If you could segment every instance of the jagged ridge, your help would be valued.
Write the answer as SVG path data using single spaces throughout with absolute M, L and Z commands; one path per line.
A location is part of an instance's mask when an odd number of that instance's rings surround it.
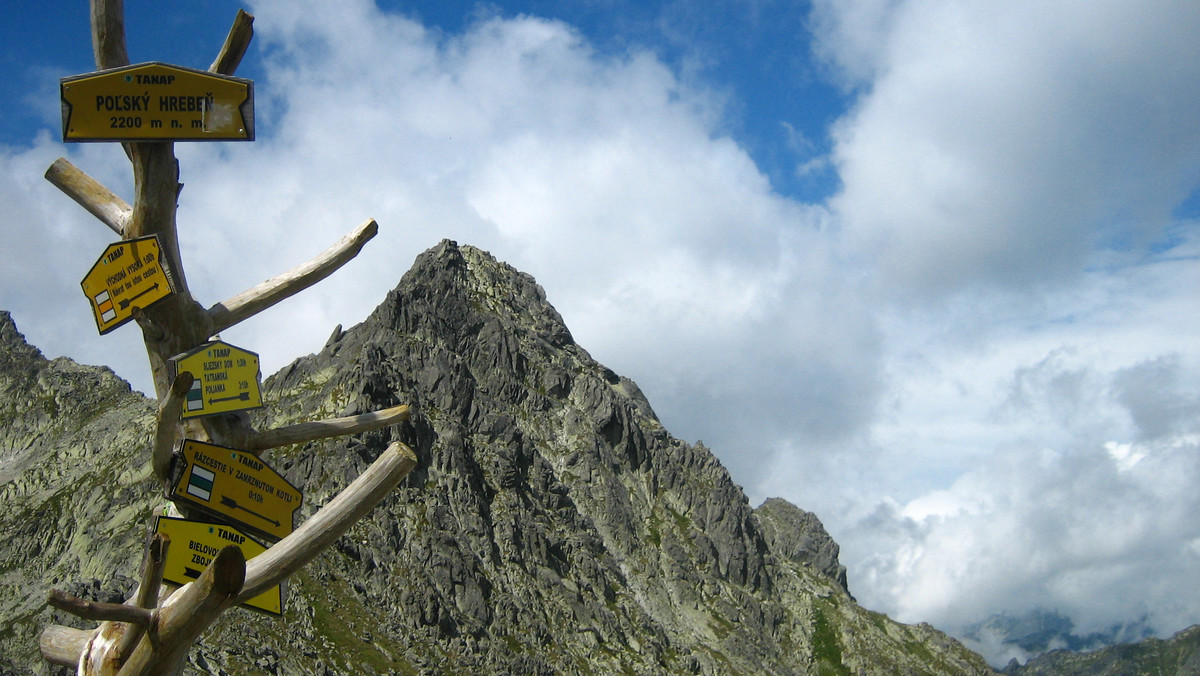
M 261 427 L 411 403 L 415 416 L 403 427 L 273 452 L 266 458 L 304 491 L 303 519 L 367 466 L 395 435 L 414 445 L 422 463 L 378 508 L 329 551 L 293 578 L 283 622 L 239 611 L 228 615 L 194 653 L 194 670 L 233 673 L 612 673 L 990 673 L 982 659 L 928 625 L 905 626 L 859 607 L 847 593 L 835 545 L 812 516 L 784 503 L 768 503 L 756 513 L 709 450 L 675 439 L 664 429 L 636 385 L 595 362 L 575 341 L 534 280 L 478 250 L 446 241 L 424 254 L 368 320 L 346 332 L 336 329 L 322 352 L 296 361 L 266 382 Z M 124 430 L 140 431 L 140 444 L 126 443 L 117 461 L 139 469 L 123 479 L 122 507 L 133 516 L 119 538 L 99 543 L 101 565 L 67 567 L 52 581 L 33 573 L 20 578 L 26 588 L 93 576 L 101 586 L 132 577 L 140 549 L 140 527 L 159 500 L 145 483 L 150 403 L 135 395 L 138 412 L 123 412 Z M 28 641 L 50 618 L 30 608 L 5 634 L 22 642 L 15 655 L 34 659 Z M 84 503 L 77 523 L 54 526 L 88 547 L 104 514 Z M 103 450 L 116 441 L 116 429 L 90 430 L 87 443 Z M 79 476 L 93 476 L 104 467 L 97 453 L 77 459 Z M 6 566 L 16 559 L 10 548 L 0 559 Z

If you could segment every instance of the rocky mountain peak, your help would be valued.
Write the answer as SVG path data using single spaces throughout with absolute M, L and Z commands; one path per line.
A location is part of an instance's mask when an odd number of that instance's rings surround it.
M 397 435 L 416 449 L 421 462 L 393 493 L 331 549 L 291 579 L 282 621 L 242 612 L 227 614 L 196 650 L 190 667 L 201 673 L 776 673 L 990 673 L 980 658 L 929 626 L 905 626 L 859 607 L 848 593 L 836 546 L 815 517 L 781 500 L 755 509 L 709 449 L 671 436 L 634 383 L 602 366 L 577 344 L 535 280 L 477 249 L 446 240 L 423 254 L 373 313 L 358 326 L 334 331 L 323 351 L 297 360 L 264 382 L 259 428 L 409 404 L 414 412 L 408 424 L 351 437 L 278 449 L 263 457 L 304 492 L 301 521 L 361 471 Z M 26 486 L 19 498 L 30 529 L 0 551 L 0 570 L 12 570 L 25 540 L 41 537 L 40 559 L 59 561 L 53 569 L 18 568 L 13 591 L 0 591 L 0 607 L 13 617 L 1 641 L 30 657 L 48 612 L 25 600 L 63 579 L 99 580 L 101 587 L 136 575 L 142 526 L 161 500 L 147 484 L 143 467 L 152 403 L 134 395 L 107 405 L 124 422 L 120 427 L 81 425 L 79 434 L 44 434 L 24 442 L 42 459 L 48 446 L 62 447 L 75 464 L 71 478 L 19 473 Z M 45 498 L 63 481 L 84 486 L 83 501 Z M 87 549 L 87 556 L 63 557 L 73 546 Z M 47 380 L 55 393 L 71 385 Z M 0 500 L 17 500 L 5 484 Z M 140 446 L 123 435 L 140 432 Z

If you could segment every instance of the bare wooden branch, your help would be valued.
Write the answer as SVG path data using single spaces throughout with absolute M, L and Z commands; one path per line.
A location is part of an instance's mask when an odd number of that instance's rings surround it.
M 369 219 L 323 253 L 305 263 L 211 307 L 208 311 L 212 334 L 216 334 L 244 320 L 313 285 L 327 277 L 356 256 L 365 244 L 378 233 L 378 226 L 374 219 Z
M 120 236 L 124 237 L 125 226 L 129 219 L 133 209 L 126 202 L 64 158 L 58 158 L 46 171 L 45 178 L 61 190 Z
M 137 676 L 177 673 L 194 642 L 223 611 L 234 603 L 244 585 L 246 570 L 246 561 L 240 548 L 231 545 L 221 549 L 200 578 L 176 591 L 159 609 L 148 640 L 140 641 L 120 671 L 120 675 Z
M 170 388 L 160 403 L 157 412 L 157 428 L 151 463 L 154 475 L 165 489 L 169 491 L 172 454 L 176 443 L 180 437 L 180 416 L 187 394 L 194 381 L 193 375 L 186 370 L 177 375 Z
M 134 305 L 131 309 L 131 315 L 135 321 L 143 331 L 143 335 L 146 340 L 161 341 L 166 335 L 164 329 L 149 319 L 145 312 L 140 306 Z
M 123 0 L 91 0 L 90 8 L 93 48 L 96 65 L 100 70 L 129 65 L 129 59 L 126 48 L 123 5 Z
M 140 584 L 132 601 L 138 607 L 151 610 L 157 606 L 159 590 L 162 584 L 162 577 L 170 541 L 169 536 L 157 532 L 148 541 L 144 558 Z M 123 663 L 128 657 L 146 632 L 147 627 L 139 624 L 130 624 L 119 637 L 113 652 L 116 663 Z
M 94 632 L 57 625 L 49 625 L 41 634 L 39 640 L 39 649 L 44 659 L 51 664 L 76 668 L 83 653 Z
M 209 67 L 210 72 L 228 75 L 234 74 L 250 43 L 253 35 L 253 30 L 252 26 L 254 17 L 243 10 L 239 9 L 225 42 L 217 58 Z
M 298 443 L 339 436 L 349 435 L 381 428 L 409 420 L 410 413 L 408 405 L 401 405 L 387 409 L 364 414 L 320 421 L 302 423 L 255 433 L 249 436 L 244 446 L 247 450 L 258 451 Z
M 417 464 L 416 453 L 402 442 L 392 442 L 366 471 L 290 535 L 248 562 L 245 585 L 238 597 L 238 603 L 247 600 L 280 583 L 304 565 L 339 537 L 383 499 Z
M 90 601 L 78 598 L 59 590 L 51 590 L 46 603 L 53 607 L 86 619 L 101 621 L 105 620 L 134 623 L 148 625 L 150 621 L 150 611 L 144 608 L 120 604 Z
M 157 606 L 159 590 L 161 586 L 163 573 L 167 555 L 171 541 L 168 535 L 156 532 L 149 542 L 143 564 L 141 578 L 141 584 L 134 598 L 135 604 L 140 607 L 150 609 Z

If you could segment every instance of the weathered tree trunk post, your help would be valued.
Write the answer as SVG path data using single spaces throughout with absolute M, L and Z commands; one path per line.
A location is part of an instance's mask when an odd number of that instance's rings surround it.
M 123 144 L 133 169 L 135 194 L 132 206 L 64 159 L 52 163 L 45 177 L 126 241 L 151 235 L 159 239 L 161 263 L 172 272 L 174 294 L 146 308 L 133 308 L 132 317 L 142 329 L 158 400 L 157 427 L 150 463 L 156 480 L 169 492 L 174 450 L 185 436 L 255 453 L 280 446 L 373 430 L 409 419 L 407 406 L 326 421 L 307 422 L 273 430 L 255 431 L 244 414 L 222 414 L 180 421 L 185 399 L 194 377 L 187 370 L 172 376 L 171 359 L 205 344 L 210 337 L 319 282 L 353 258 L 379 229 L 371 218 L 314 259 L 205 310 L 190 294 L 178 245 L 175 203 L 181 187 L 173 140 L 128 141 Z M 94 603 L 52 590 L 47 604 L 100 623 L 92 632 L 51 625 L 41 633 L 40 649 L 47 662 L 76 667 L 79 674 L 178 674 L 193 643 L 223 611 L 279 584 L 337 539 L 370 510 L 417 464 L 417 457 L 407 445 L 394 441 L 360 477 L 297 529 L 248 562 L 237 545 L 222 548 L 198 579 L 163 597 L 159 595 L 170 539 L 160 534 L 147 541 L 139 589 L 125 604 Z M 97 70 L 128 66 L 122 0 L 91 0 L 91 25 Z M 253 17 L 240 10 L 226 41 L 208 71 L 232 76 L 251 40 Z

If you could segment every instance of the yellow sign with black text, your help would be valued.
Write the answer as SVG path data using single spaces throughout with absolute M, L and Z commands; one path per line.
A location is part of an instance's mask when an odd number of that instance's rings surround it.
M 287 536 L 293 531 L 294 513 L 301 505 L 302 493 L 269 465 L 251 453 L 186 438 L 180 446 L 180 455 L 186 464 L 172 487 L 171 500 L 182 501 L 240 525 L 248 531 L 275 541 Z
M 128 141 L 151 140 L 201 141 L 254 140 L 253 82 L 245 79 L 155 62 L 151 62 L 62 78 L 60 84 L 64 141 Z
M 160 259 L 161 249 L 157 237 L 153 235 L 110 244 L 81 282 L 82 289 L 89 301 L 100 334 L 104 335 L 132 319 L 134 307 L 145 308 L 174 293 L 174 285 L 171 276 Z
M 188 352 L 170 358 L 169 363 L 171 378 L 184 371 L 190 372 L 195 379 L 186 399 L 181 415 L 185 419 L 262 407 L 259 358 L 257 354 L 219 341 L 213 341 Z
M 156 533 L 166 534 L 171 540 L 163 572 L 163 581 L 181 586 L 198 579 L 220 550 L 229 545 L 237 545 L 247 561 L 265 551 L 265 547 L 232 526 L 164 516 L 156 516 L 155 527 Z M 276 586 L 246 601 L 244 606 L 278 616 L 282 616 L 283 594 L 280 586 Z

